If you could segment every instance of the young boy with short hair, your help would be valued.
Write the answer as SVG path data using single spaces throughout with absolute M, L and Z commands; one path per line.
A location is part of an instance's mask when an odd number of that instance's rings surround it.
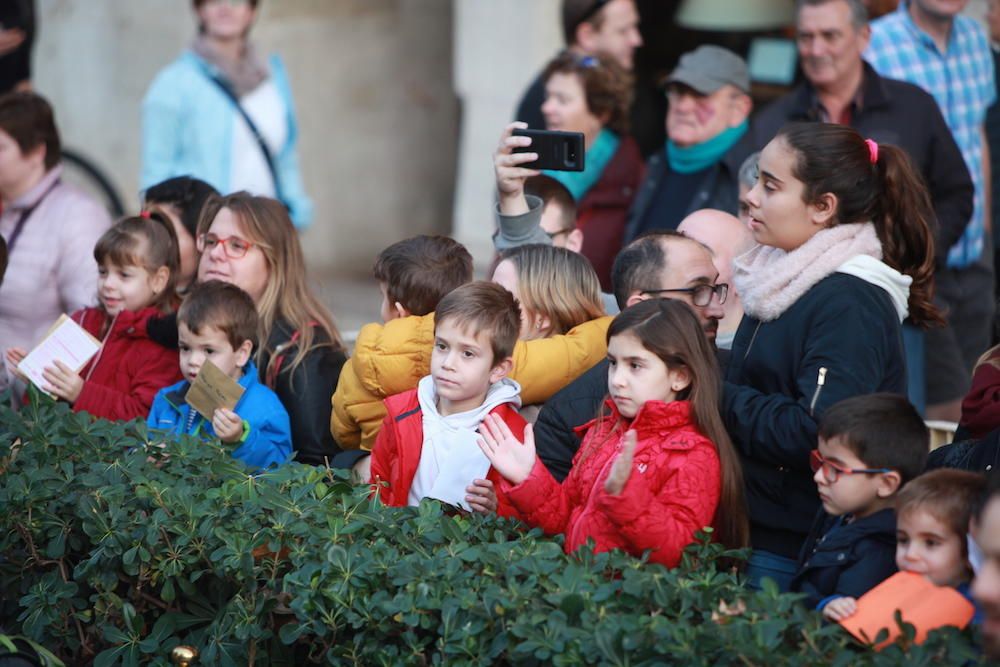
M 158 391 L 146 423 L 150 428 L 174 433 L 199 435 L 207 439 L 217 438 L 226 445 L 237 445 L 231 455 L 254 468 L 266 468 L 284 463 L 292 453 L 289 416 L 275 393 L 259 381 L 257 369 L 251 358 L 258 322 L 256 306 L 248 294 L 234 285 L 218 281 L 209 281 L 193 286 L 178 311 L 179 355 L 184 380 Z M 218 369 L 241 385 L 244 392 L 233 410 L 222 408 L 216 410 L 211 421 L 206 420 L 185 401 L 186 395 L 206 359 L 210 360 Z
M 433 337 L 433 319 L 416 317 L 397 322 L 391 328 L 384 325 L 391 321 L 433 313 L 442 297 L 461 285 L 470 282 L 473 276 L 473 259 L 465 247 L 448 237 L 420 235 L 394 243 L 379 253 L 373 268 L 373 275 L 379 285 L 382 297 L 380 310 L 383 323 L 371 323 L 362 328 L 357 337 L 353 355 L 343 367 L 332 401 L 331 430 L 338 444 L 345 450 L 336 459 L 338 466 L 349 467 L 369 453 L 350 450 L 371 450 L 384 414 L 382 398 L 414 386 L 427 371 L 422 362 L 431 346 Z M 366 364 L 361 360 L 375 358 L 377 364 Z M 400 388 L 385 387 L 386 382 L 396 383 Z
M 920 416 L 909 402 L 900 395 L 883 393 L 849 398 L 834 405 L 825 412 L 818 425 L 819 445 L 810 458 L 815 480 L 823 507 L 799 557 L 799 567 L 791 585 L 791 591 L 806 593 L 806 604 L 823 612 L 825 617 L 835 620 L 853 612 L 854 600 L 895 572 L 896 533 L 895 496 L 900 487 L 923 470 L 929 450 L 929 434 Z
M 527 423 L 518 414 L 520 385 L 505 377 L 512 366 L 511 356 L 520 328 L 520 309 L 512 295 L 497 284 L 476 281 L 458 288 L 442 299 L 436 311 L 430 374 L 419 381 L 417 388 L 385 399 L 386 415 L 372 451 L 372 488 L 386 504 L 395 506 L 416 505 L 424 498 L 435 498 L 464 509 L 513 516 L 514 509 L 493 491 L 501 479 L 477 445 L 479 425 L 488 414 L 498 414 L 520 439 Z

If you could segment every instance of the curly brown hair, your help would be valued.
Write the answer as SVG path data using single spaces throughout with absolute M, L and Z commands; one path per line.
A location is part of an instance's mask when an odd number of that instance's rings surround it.
M 551 61 L 544 72 L 543 79 L 547 82 L 551 76 L 557 73 L 577 75 L 583 87 L 588 110 L 603 121 L 604 126 L 620 135 L 628 134 L 629 128 L 629 109 L 631 105 L 633 85 L 632 76 L 609 55 L 580 55 L 567 50 Z

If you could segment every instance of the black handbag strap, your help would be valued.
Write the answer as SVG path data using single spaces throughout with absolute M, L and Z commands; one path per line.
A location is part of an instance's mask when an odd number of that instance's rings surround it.
M 264 157 L 272 177 L 275 186 L 276 198 L 287 205 L 284 199 L 274 157 L 259 129 L 240 102 L 238 97 L 228 83 L 213 74 L 209 73 L 209 77 L 233 104 L 238 111 L 254 137 Z

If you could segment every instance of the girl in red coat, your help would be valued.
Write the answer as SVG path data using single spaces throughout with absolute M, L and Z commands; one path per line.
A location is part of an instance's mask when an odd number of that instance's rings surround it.
M 46 390 L 55 396 L 72 404 L 74 411 L 85 411 L 95 416 L 113 420 L 146 419 L 157 390 L 181 380 L 177 350 L 168 349 L 150 340 L 146 334 L 146 320 L 170 311 L 176 305 L 175 282 L 179 261 L 176 237 L 169 222 L 153 217 L 131 217 L 119 221 L 100 238 L 93 252 L 99 267 L 98 289 L 99 307 L 86 308 L 73 314 L 72 319 L 103 343 L 99 352 L 79 373 L 60 362 L 45 370 Z M 25 356 L 25 350 L 11 348 L 7 355 L 12 369 Z
M 523 447 L 501 420 L 489 417 L 481 428 L 480 447 L 504 479 L 501 488 L 526 522 L 551 534 L 566 533 L 565 551 L 569 553 L 593 538 L 598 551 L 619 548 L 637 556 L 649 549 L 651 561 L 671 567 L 677 565 L 685 547 L 694 541 L 695 531 L 712 525 L 717 540 L 729 547 L 745 546 L 748 535 L 739 462 L 718 413 L 719 375 L 714 354 L 691 308 L 680 301 L 650 298 L 627 309 L 614 319 L 608 332 L 609 392 L 605 413 L 581 428 L 587 431 L 568 477 L 560 486 L 537 457 L 530 425 L 525 429 Z

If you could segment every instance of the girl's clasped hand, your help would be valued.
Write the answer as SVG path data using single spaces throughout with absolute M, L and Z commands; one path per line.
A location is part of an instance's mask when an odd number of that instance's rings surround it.
M 527 425 L 524 432 L 524 443 L 520 442 L 513 434 L 507 425 L 497 415 L 488 415 L 478 430 L 482 436 L 478 441 L 480 448 L 490 461 L 492 466 L 506 479 L 513 484 L 519 484 L 529 477 L 537 457 L 531 423 Z M 625 433 L 622 451 L 616 458 L 605 481 L 605 490 L 612 495 L 620 495 L 632 471 L 633 457 L 637 442 L 637 437 L 635 431 L 630 430 Z

